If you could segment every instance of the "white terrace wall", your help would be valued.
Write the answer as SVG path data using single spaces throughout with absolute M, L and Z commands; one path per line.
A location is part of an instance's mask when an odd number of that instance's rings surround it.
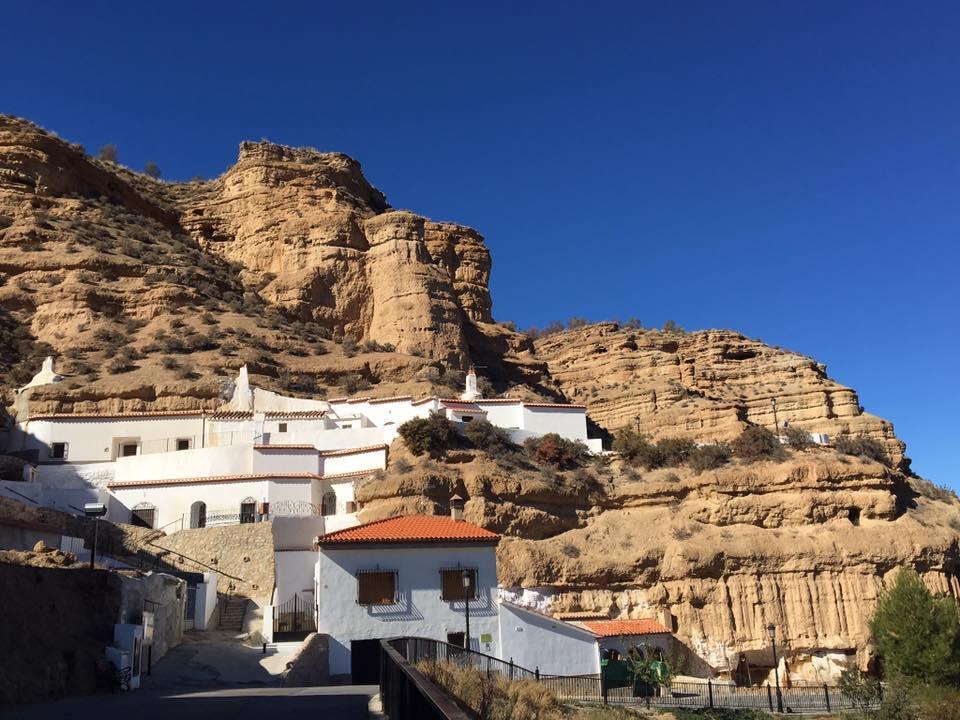
M 380 447 L 370 450 L 320 457 L 320 473 L 324 475 L 331 475 L 368 470 L 372 471 L 386 469 L 387 453 L 387 447 Z
M 526 405 L 523 408 L 523 422 L 521 426 L 523 430 L 541 435 L 549 433 L 556 433 L 568 439 L 587 441 L 586 413 L 582 408 L 539 408 Z
M 170 449 L 175 449 L 175 442 L 177 438 L 190 439 L 192 447 L 198 447 L 203 433 L 203 422 L 200 416 L 148 416 L 139 418 L 101 418 L 45 419 L 29 420 L 24 427 L 22 450 L 38 449 L 40 462 L 58 462 L 49 456 L 53 443 L 68 442 L 67 462 L 78 463 L 111 461 L 116 458 L 118 445 L 122 441 L 139 443 L 143 451 L 154 452 L 165 451 L 170 440 Z
M 485 403 L 482 399 L 476 402 L 487 414 L 487 419 L 490 423 L 506 429 L 509 428 L 523 428 L 523 404 L 519 401 L 512 403 Z
M 241 499 L 251 497 L 258 501 L 267 497 L 269 481 L 264 479 L 230 482 L 210 482 L 161 486 L 149 484 L 142 487 L 124 488 L 113 488 L 113 493 L 126 508 L 132 509 L 142 502 L 157 508 L 155 527 L 161 528 L 182 518 L 184 527 L 189 527 L 191 504 L 197 501 L 205 502 L 207 515 L 218 512 L 239 512 Z M 309 480 L 304 481 L 309 493 Z M 169 532 L 179 528 L 167 528 Z M 129 514 L 125 522 L 129 522 Z
M 273 604 L 278 605 L 289 600 L 296 594 L 312 605 L 314 598 L 314 572 L 318 554 L 312 549 L 305 550 L 279 550 L 275 552 L 276 581 Z
M 590 632 L 535 612 L 502 601 L 499 606 L 500 612 L 500 644 L 502 660 L 512 660 L 516 664 L 531 670 L 538 668 L 542 674 L 565 675 L 598 674 L 600 670 L 597 638 Z
M 494 547 L 412 546 L 364 548 L 321 549 L 317 569 L 318 632 L 330 635 L 329 652 L 330 674 L 346 674 L 351 672 L 351 641 L 411 635 L 446 641 L 448 633 L 464 632 L 464 602 L 446 602 L 441 599 L 441 569 L 461 566 L 478 570 L 478 600 L 470 602 L 470 623 L 473 649 L 498 656 L 498 614 L 496 602 L 496 564 Z M 357 603 L 357 571 L 375 569 L 398 571 L 398 602 L 390 606 L 362 606 Z M 491 635 L 491 643 L 480 643 L 481 635 Z
M 320 467 L 317 450 L 312 448 L 306 449 L 277 447 L 273 449 L 264 449 L 258 448 L 253 450 L 252 473 L 281 473 L 285 474 L 296 473 L 319 473 Z
M 167 453 L 118 458 L 115 467 L 115 480 L 119 482 L 203 477 L 221 475 L 250 474 L 253 470 L 253 446 L 248 444 L 225 447 L 211 447 Z

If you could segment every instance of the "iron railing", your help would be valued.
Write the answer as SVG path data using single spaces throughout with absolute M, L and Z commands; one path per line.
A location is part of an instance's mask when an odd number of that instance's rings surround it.
M 755 687 L 738 687 L 727 683 L 710 681 L 673 681 L 667 686 L 657 686 L 641 683 L 626 687 L 607 688 L 602 675 L 561 676 L 540 674 L 538 667 L 531 670 L 503 660 L 441 641 L 424 638 L 403 637 L 384 642 L 410 664 L 425 661 L 454 664 L 460 667 L 471 667 L 491 676 L 495 674 L 511 680 L 529 679 L 548 687 L 559 699 L 568 701 L 619 704 L 642 704 L 653 707 L 733 708 L 777 710 L 781 704 L 786 712 L 829 712 L 857 708 L 856 703 L 839 689 L 825 684 L 796 687 L 781 687 L 779 704 L 776 688 L 767 685 Z
M 406 641 L 414 638 L 401 638 L 380 641 L 380 696 L 384 713 L 392 720 L 469 720 L 468 715 L 458 708 L 454 702 L 440 689 L 414 667 L 412 663 L 398 648 L 405 648 Z

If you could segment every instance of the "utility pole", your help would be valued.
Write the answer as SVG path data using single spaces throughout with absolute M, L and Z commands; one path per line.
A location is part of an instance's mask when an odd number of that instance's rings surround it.
M 775 634 L 776 636 L 776 626 L 771 622 L 766 628 L 772 643 L 772 649 L 775 677 L 777 704 L 778 713 L 783 713 L 783 706 L 782 695 L 779 683 L 778 662 L 776 651 Z
M 776 398 L 771 398 L 771 404 L 773 413 L 774 423 L 774 433 L 775 437 L 779 440 L 780 436 L 780 432 L 777 414 L 777 403 Z
M 470 650 L 470 632 L 469 597 L 472 591 L 472 582 L 471 571 L 464 569 L 462 575 L 462 580 L 464 589 L 465 609 L 465 649 Z

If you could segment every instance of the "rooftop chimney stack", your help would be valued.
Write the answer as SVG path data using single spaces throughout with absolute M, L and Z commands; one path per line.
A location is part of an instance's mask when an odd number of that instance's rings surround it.
M 450 515 L 452 520 L 457 521 L 462 521 L 463 519 L 464 501 L 462 497 L 457 494 L 450 497 Z

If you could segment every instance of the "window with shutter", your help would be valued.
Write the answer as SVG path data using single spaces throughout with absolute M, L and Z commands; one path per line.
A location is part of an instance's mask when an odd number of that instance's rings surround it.
M 363 571 L 357 574 L 358 584 L 358 605 L 393 605 L 396 601 L 397 571 Z
M 442 599 L 448 602 L 477 599 L 477 570 L 473 568 L 446 568 L 441 570 L 441 583 Z M 463 577 L 465 572 L 470 574 L 469 588 L 464 588 Z

